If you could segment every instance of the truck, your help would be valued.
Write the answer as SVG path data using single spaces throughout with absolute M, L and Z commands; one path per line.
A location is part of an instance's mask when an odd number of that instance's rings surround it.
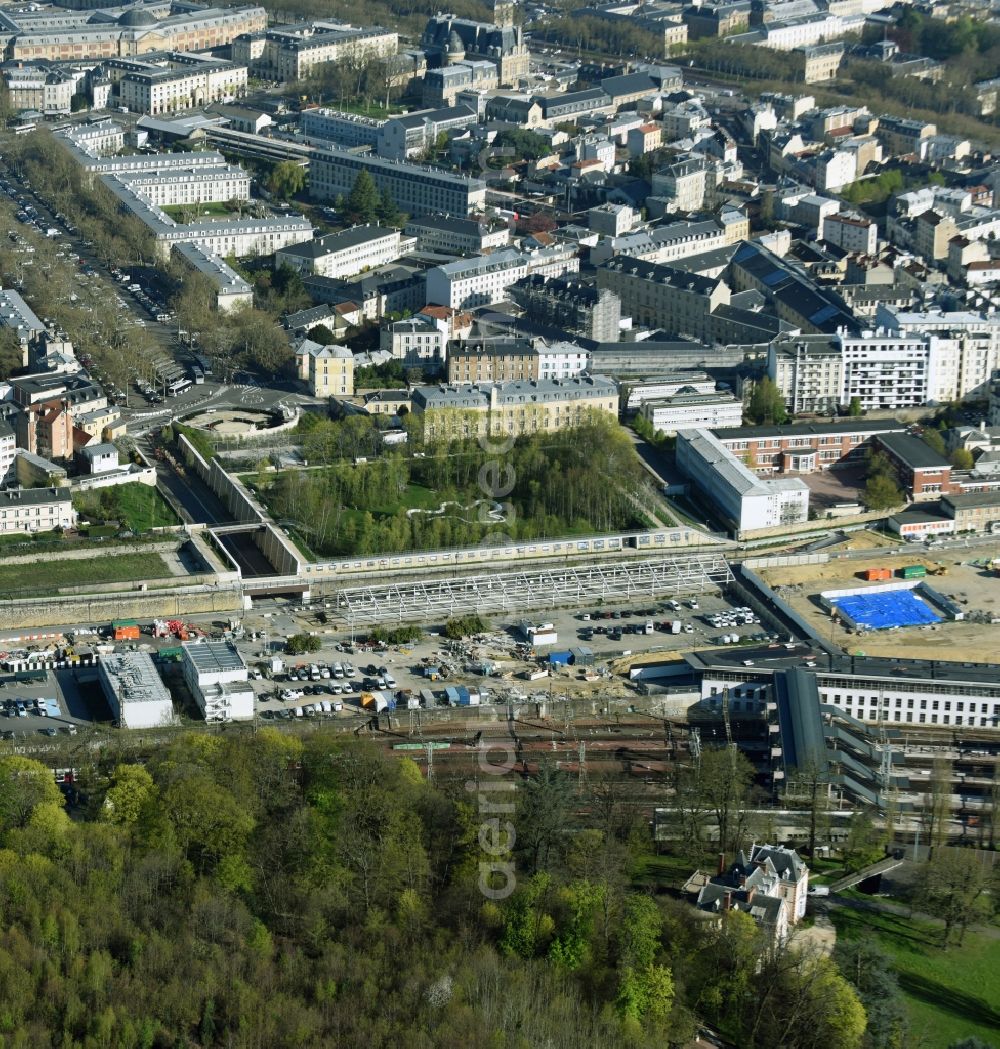
M 671 623 L 671 634 L 679 634 L 682 629 L 682 620 L 673 620 Z
M 644 632 L 647 636 L 653 634 L 654 630 L 654 625 L 653 621 L 647 621 L 644 626 Z

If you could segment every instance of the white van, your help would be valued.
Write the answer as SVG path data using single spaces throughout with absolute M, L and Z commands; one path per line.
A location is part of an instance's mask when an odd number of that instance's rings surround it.
M 304 714 L 303 708 L 300 706 L 296 706 L 293 710 L 294 716 L 297 718 L 303 718 Z

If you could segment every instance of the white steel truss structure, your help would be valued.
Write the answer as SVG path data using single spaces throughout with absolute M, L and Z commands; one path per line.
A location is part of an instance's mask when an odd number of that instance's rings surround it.
M 722 554 L 700 554 L 640 561 L 634 560 L 588 566 L 531 569 L 514 572 L 367 586 L 340 590 L 336 596 L 336 615 L 350 624 L 420 621 L 476 612 L 497 613 L 548 609 L 575 604 L 662 597 L 677 594 L 693 594 L 716 590 L 732 581 L 731 569 Z

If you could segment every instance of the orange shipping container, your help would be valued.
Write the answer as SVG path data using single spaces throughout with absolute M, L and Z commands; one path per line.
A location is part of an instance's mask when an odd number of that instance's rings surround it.
M 140 637 L 140 630 L 138 626 L 124 626 L 114 629 L 114 641 L 133 640 L 138 640 Z

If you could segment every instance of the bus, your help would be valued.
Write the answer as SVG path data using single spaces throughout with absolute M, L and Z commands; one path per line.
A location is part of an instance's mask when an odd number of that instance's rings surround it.
M 29 120 L 18 123 L 13 129 L 15 135 L 23 135 L 28 134 L 36 130 L 37 126 L 35 122 Z
M 167 392 L 168 396 L 174 397 L 188 389 L 193 385 L 192 380 L 188 378 L 181 378 L 170 383 L 167 387 Z
M 205 380 L 205 376 L 203 370 L 198 366 L 196 365 L 191 367 L 191 376 L 194 384 L 203 384 Z

